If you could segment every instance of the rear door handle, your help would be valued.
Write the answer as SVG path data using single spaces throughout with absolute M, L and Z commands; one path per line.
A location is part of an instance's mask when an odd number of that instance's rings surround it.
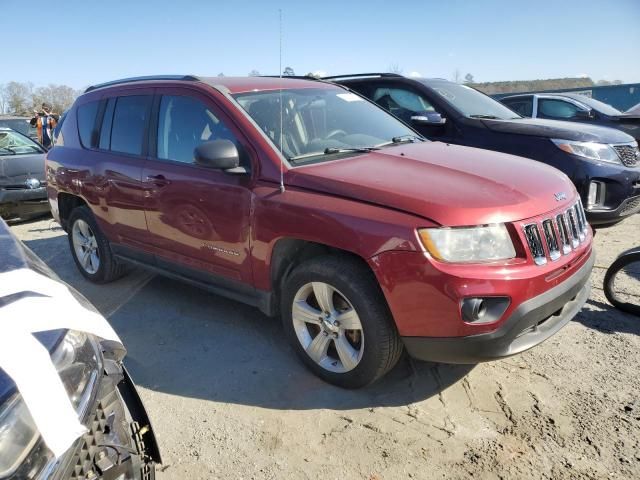
M 154 184 L 154 185 L 159 187 L 163 187 L 170 184 L 171 182 L 164 175 L 160 174 L 156 175 L 150 175 L 146 177 L 146 182 Z

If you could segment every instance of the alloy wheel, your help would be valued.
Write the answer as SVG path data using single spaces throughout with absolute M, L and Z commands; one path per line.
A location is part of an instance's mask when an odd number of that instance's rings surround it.
M 346 373 L 356 368 L 362 358 L 364 347 L 364 339 L 362 325 L 355 309 L 349 300 L 333 286 L 323 282 L 311 282 L 302 286 L 295 295 L 292 307 L 292 319 L 297 338 L 309 357 L 316 363 L 328 371 L 336 373 Z
M 100 258 L 96 236 L 86 221 L 79 219 L 73 224 L 72 231 L 72 240 L 76 256 L 81 267 L 88 273 L 93 275 L 97 272 L 100 266 Z

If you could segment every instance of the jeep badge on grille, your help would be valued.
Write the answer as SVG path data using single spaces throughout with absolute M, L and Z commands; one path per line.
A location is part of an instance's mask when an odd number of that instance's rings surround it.
M 566 200 L 566 193 L 564 192 L 559 192 L 554 194 L 556 201 L 559 201 Z

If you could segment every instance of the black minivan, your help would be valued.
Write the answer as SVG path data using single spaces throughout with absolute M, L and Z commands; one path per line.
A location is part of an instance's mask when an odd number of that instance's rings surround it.
M 615 224 L 640 210 L 640 156 L 637 142 L 629 135 L 611 128 L 562 121 L 524 118 L 492 98 L 468 86 L 441 79 L 407 78 L 399 74 L 382 74 L 348 75 L 324 78 L 343 85 L 374 101 L 429 139 L 508 153 L 537 160 L 558 168 L 571 178 L 582 198 L 591 225 L 602 227 Z

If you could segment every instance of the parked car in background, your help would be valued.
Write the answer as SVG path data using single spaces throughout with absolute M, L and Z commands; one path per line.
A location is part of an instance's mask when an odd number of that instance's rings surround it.
M 488 96 L 468 86 L 440 79 L 408 78 L 395 74 L 361 74 L 327 78 L 346 86 L 372 100 L 398 117 L 423 135 L 433 140 L 503 152 L 537 160 L 559 169 L 573 181 L 585 206 L 587 218 L 592 225 L 602 227 L 616 223 L 640 210 L 640 162 L 637 142 L 630 136 L 617 130 L 591 125 L 525 118 Z
M 131 480 L 153 480 L 156 463 L 160 463 L 160 454 L 149 419 L 134 385 L 122 362 L 126 352 L 103 342 L 93 335 L 73 330 L 50 330 L 34 334 L 43 346 L 47 348 L 81 422 L 88 430 L 57 460 L 45 444 L 14 381 L 0 367 L 0 477 L 4 480 L 112 479 Z M 0 219 L 0 278 L 17 269 L 30 269 L 59 283 L 57 276 L 11 233 L 5 222 Z M 3 315 L 3 309 L 17 301 L 28 302 L 29 298 L 52 297 L 50 292 L 39 292 L 35 285 L 33 291 L 0 297 L 0 322 L 8 320 Z M 80 293 L 67 286 L 77 301 L 91 310 L 95 310 Z M 57 411 L 50 411 L 53 417 Z
M 37 129 L 30 124 L 30 117 L 21 116 L 5 115 L 0 115 L 0 128 L 10 128 L 31 138 L 33 141 L 38 142 Z
M 593 262 L 592 237 L 578 194 L 566 175 L 538 162 L 499 153 L 427 141 L 380 107 L 343 87 L 328 82 L 288 78 L 202 78 L 187 76 L 128 79 L 90 87 L 68 111 L 55 148 L 47 153 L 48 193 L 54 217 L 67 232 L 72 256 L 82 275 L 96 283 L 111 281 L 123 274 L 123 264 L 132 263 L 258 307 L 268 315 L 281 315 L 285 336 L 305 364 L 323 380 L 348 388 L 362 387 L 381 377 L 395 365 L 404 347 L 414 358 L 446 362 L 474 363 L 517 354 L 551 337 L 577 313 L 587 299 Z
M 7 219 L 25 219 L 50 212 L 47 198 L 44 168 L 44 147 L 22 134 L 12 129 L 0 127 L 0 217 Z
M 640 140 L 640 114 L 631 114 L 622 112 L 612 106 L 584 95 L 571 93 L 536 93 L 532 94 L 523 94 L 506 96 L 500 99 L 503 104 L 525 117 L 570 121 L 599 125 L 618 129 L 634 137 L 636 141 Z
M 636 116 L 640 118 L 640 103 L 638 103 L 624 112 L 624 116 Z

